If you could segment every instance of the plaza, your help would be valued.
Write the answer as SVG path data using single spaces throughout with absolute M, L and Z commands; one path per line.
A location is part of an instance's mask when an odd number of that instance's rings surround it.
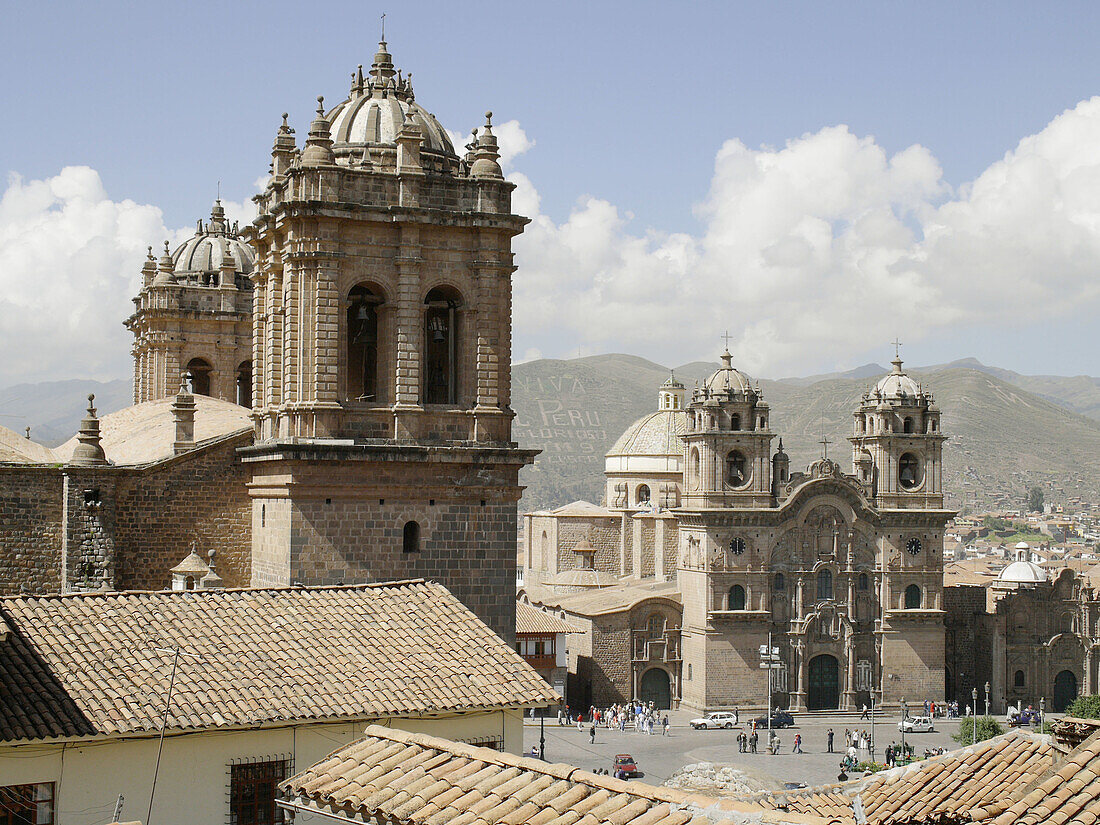
M 544 730 L 547 761 L 572 764 L 587 770 L 602 768 L 609 770 L 616 753 L 631 753 L 643 774 L 636 778 L 658 786 L 686 765 L 701 762 L 723 763 L 746 769 L 750 775 L 782 783 L 802 783 L 812 786 L 836 782 L 843 753 L 845 729 L 870 731 L 870 723 L 853 713 L 795 715 L 796 726 L 778 731 L 782 751 L 774 756 L 764 753 L 765 731 L 760 736 L 760 754 L 739 753 L 736 738 L 739 730 L 748 731 L 746 723 L 732 730 L 693 730 L 687 723 L 695 715 L 685 711 L 669 711 L 671 729 L 667 738 L 655 727 L 653 735 L 597 727 L 595 744 L 589 744 L 590 722 L 578 730 L 576 724 L 560 727 L 554 717 L 547 718 Z M 960 747 L 950 736 L 958 731 L 960 719 L 936 719 L 934 732 L 905 735 L 918 756 L 927 748 L 941 747 L 950 750 Z M 877 757 L 880 762 L 885 748 L 893 742 L 900 743 L 899 715 L 876 715 L 875 732 Z M 527 718 L 524 727 L 524 753 L 539 745 L 540 729 L 538 720 Z M 795 734 L 802 735 L 802 754 L 792 754 Z M 834 753 L 827 753 L 827 730 L 834 730 Z M 742 713 L 742 719 L 750 719 L 750 714 Z

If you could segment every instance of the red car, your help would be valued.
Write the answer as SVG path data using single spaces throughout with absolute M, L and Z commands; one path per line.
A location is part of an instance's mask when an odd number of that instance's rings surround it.
M 628 754 L 617 754 L 614 759 L 614 766 L 613 775 L 626 778 L 635 777 L 640 773 L 633 757 Z

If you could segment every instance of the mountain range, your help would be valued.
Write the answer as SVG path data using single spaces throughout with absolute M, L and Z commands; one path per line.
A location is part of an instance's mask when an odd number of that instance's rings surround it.
M 1021 505 L 1030 486 L 1042 485 L 1049 501 L 1100 498 L 1100 463 L 1089 457 L 1100 455 L 1100 378 L 1086 376 L 1024 375 L 968 359 L 906 370 L 934 393 L 946 435 L 944 484 L 951 506 L 970 511 Z M 513 365 L 514 438 L 523 446 L 543 450 L 533 466 L 522 470 L 523 510 L 551 507 L 581 498 L 599 503 L 603 494 L 603 455 L 631 422 L 656 408 L 658 387 L 667 379 L 670 369 L 637 356 L 610 354 L 565 360 L 544 359 Z M 849 468 L 851 417 L 863 393 L 889 368 L 869 364 L 841 373 L 758 381 L 765 400 L 770 404 L 772 429 L 782 438 L 793 469 L 801 469 L 821 455 L 823 435 L 828 437 L 830 454 Z M 75 433 L 91 392 L 101 416 L 132 403 L 128 380 L 103 382 L 72 380 L 18 385 L 0 390 L 0 424 L 21 433 L 28 425 L 35 440 L 52 447 Z M 718 366 L 705 361 L 676 366 L 674 373 L 689 389 Z

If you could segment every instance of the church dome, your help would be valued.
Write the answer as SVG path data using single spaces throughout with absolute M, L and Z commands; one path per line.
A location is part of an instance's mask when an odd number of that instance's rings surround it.
M 425 138 L 420 151 L 458 159 L 447 132 L 434 116 L 415 102 L 410 73 L 406 78 L 395 70 L 384 39 L 380 44 L 368 77 L 364 77 L 362 67 L 354 74 L 349 96 L 326 114 L 333 142 L 333 150 L 337 156 L 359 153 L 367 146 L 394 146 L 409 114 Z
M 730 392 L 748 394 L 752 392 L 751 381 L 749 377 L 732 366 L 732 357 L 727 348 L 721 356 L 721 367 L 704 380 L 703 387 L 710 394 Z
M 687 419 L 685 411 L 661 410 L 646 415 L 630 425 L 606 454 L 607 458 L 637 456 L 674 457 L 679 458 L 683 455 L 683 445 L 679 437 L 687 432 Z
M 1038 565 L 1029 561 L 1017 560 L 1008 565 L 998 576 L 998 582 L 1007 584 L 1028 585 L 1040 584 L 1047 581 L 1047 573 Z
M 892 371 L 878 381 L 870 393 L 871 397 L 880 400 L 894 400 L 914 403 L 926 395 L 919 384 L 902 370 L 902 360 L 897 356 L 892 362 L 893 366 Z
M 238 236 L 235 226 L 231 227 L 226 219 L 220 199 L 215 201 L 211 214 L 211 220 L 204 224 L 200 219 L 195 234 L 171 254 L 173 270 L 179 281 L 181 276 L 197 276 L 220 271 L 227 254 L 231 256 L 235 272 L 242 275 L 248 275 L 254 267 L 255 254 L 251 247 Z

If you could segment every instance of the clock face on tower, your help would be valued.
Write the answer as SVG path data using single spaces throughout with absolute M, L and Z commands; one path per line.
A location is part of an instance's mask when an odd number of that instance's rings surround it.
M 735 537 L 730 540 L 729 546 L 730 552 L 735 555 L 739 555 L 743 554 L 746 548 L 746 543 L 744 539 L 740 537 Z
M 906 549 L 910 554 L 915 555 L 919 554 L 922 548 L 922 544 L 919 538 L 914 537 L 909 539 L 906 545 Z

